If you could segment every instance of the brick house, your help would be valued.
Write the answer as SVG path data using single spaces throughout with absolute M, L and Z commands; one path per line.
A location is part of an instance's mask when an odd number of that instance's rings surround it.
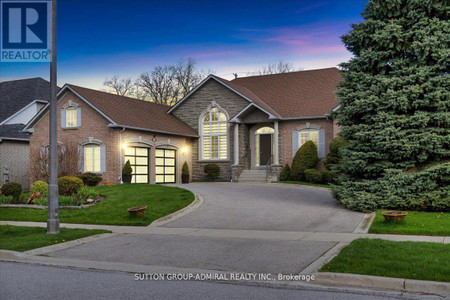
M 24 79 L 0 82 L 0 182 L 0 186 L 8 182 L 17 182 L 21 184 L 24 189 L 28 189 L 30 180 L 29 175 L 29 134 L 21 131 L 25 126 L 44 106 L 50 98 L 50 86 L 49 82 L 41 78 Z
M 92 172 L 101 173 L 105 181 L 116 183 L 121 182 L 121 170 L 125 161 L 130 160 L 133 168 L 133 183 L 172 183 L 181 181 L 181 166 L 186 161 L 189 166 L 192 180 L 204 180 L 203 167 L 210 162 L 220 165 L 220 179 L 225 181 L 270 180 L 277 179 L 284 164 L 290 163 L 297 150 L 305 141 L 312 140 L 317 144 L 320 158 L 325 158 L 330 141 L 337 135 L 339 128 L 328 114 L 339 105 L 334 94 L 337 85 L 342 79 L 337 68 L 315 70 L 239 78 L 229 81 L 211 74 L 176 105 L 171 107 L 66 84 L 58 94 L 58 140 L 63 150 L 65 141 L 76 142 L 79 154 L 78 168 L 80 172 Z M 30 139 L 30 156 L 37 153 L 45 153 L 48 139 L 48 106 L 27 124 L 25 130 L 32 133 Z

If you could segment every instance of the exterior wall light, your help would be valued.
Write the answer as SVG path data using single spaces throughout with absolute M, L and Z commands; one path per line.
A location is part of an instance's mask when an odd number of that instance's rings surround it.
M 181 148 L 181 152 L 184 154 L 188 152 L 188 148 L 185 146 Z

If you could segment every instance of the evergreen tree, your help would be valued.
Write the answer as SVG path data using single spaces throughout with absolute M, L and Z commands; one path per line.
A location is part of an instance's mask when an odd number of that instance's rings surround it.
M 378 207 L 441 210 L 449 210 L 448 178 L 450 174 L 449 155 L 450 95 L 449 59 L 450 29 L 448 0 L 370 0 L 363 13 L 364 22 L 352 25 L 352 30 L 341 38 L 343 43 L 354 56 L 349 62 L 341 64 L 344 80 L 341 84 L 338 93 L 340 108 L 336 116 L 342 128 L 341 135 L 350 144 L 343 151 L 343 164 L 338 167 L 341 174 L 341 185 L 333 187 L 333 195 L 350 209 L 369 211 Z

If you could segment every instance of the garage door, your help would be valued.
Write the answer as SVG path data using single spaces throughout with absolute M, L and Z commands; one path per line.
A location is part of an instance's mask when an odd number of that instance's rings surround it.
M 133 171 L 132 174 L 132 183 L 149 183 L 149 148 L 137 147 L 129 147 L 131 146 L 125 148 L 125 162 L 129 160 Z
M 155 149 L 155 167 L 156 183 L 176 183 L 176 150 L 166 149 Z

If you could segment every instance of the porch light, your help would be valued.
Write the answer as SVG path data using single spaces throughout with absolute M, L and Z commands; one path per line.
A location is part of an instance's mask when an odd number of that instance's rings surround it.
M 181 152 L 184 154 L 188 152 L 188 148 L 185 146 L 181 148 Z
M 124 144 L 123 142 L 122 147 L 125 151 L 128 146 L 126 143 L 125 143 Z

